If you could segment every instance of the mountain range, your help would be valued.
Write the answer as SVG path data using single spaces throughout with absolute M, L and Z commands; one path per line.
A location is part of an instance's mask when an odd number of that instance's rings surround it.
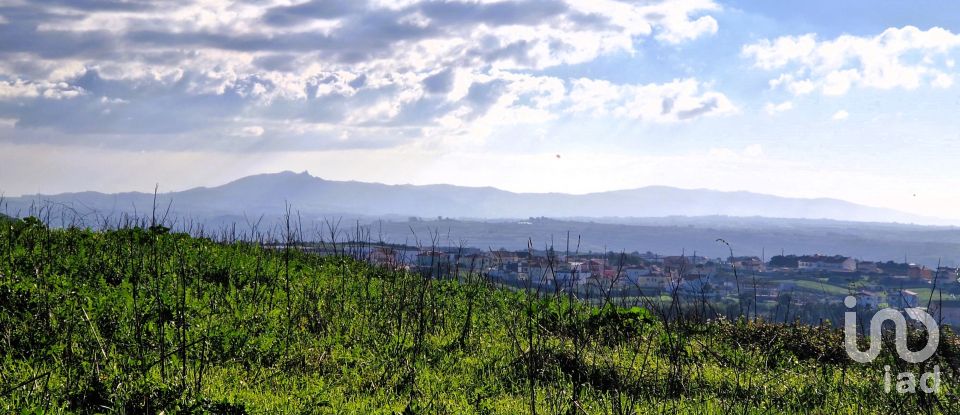
M 713 216 L 821 219 L 848 221 L 944 224 L 938 220 L 889 209 L 861 205 L 841 200 L 825 198 L 809 199 L 781 197 L 742 191 L 730 192 L 657 186 L 576 195 L 560 193 L 516 193 L 489 187 L 468 187 L 449 185 L 391 185 L 350 181 L 330 181 L 306 173 L 287 172 L 248 176 L 216 187 L 202 187 L 160 194 L 156 198 L 160 209 L 172 208 L 168 214 L 203 219 L 234 216 L 279 215 L 289 205 L 305 216 L 344 215 L 355 217 L 448 217 L 468 219 L 494 219 L 540 217 L 563 218 L 642 218 L 680 216 L 690 217 Z M 37 195 L 6 198 L 4 209 L 9 214 L 16 215 L 45 204 L 68 206 L 80 212 L 98 212 L 105 215 L 137 212 L 142 214 L 153 210 L 154 194 L 139 192 L 108 194 L 96 192 L 80 192 L 51 195 Z
M 566 246 L 568 236 L 580 250 L 651 251 L 666 254 L 693 252 L 713 257 L 726 256 L 728 248 L 716 239 L 728 240 L 738 254 L 763 256 L 774 252 L 839 254 L 873 260 L 905 260 L 935 266 L 960 264 L 960 228 L 949 226 L 920 226 L 914 224 L 940 224 L 937 220 L 881 208 L 864 206 L 835 199 L 795 199 L 754 193 L 680 189 L 660 186 L 578 195 L 555 193 L 516 193 L 485 187 L 390 185 L 326 180 L 303 173 L 284 172 L 250 176 L 219 186 L 156 194 L 139 192 L 109 194 L 88 192 L 13 197 L 0 200 L 0 212 L 12 216 L 40 215 L 56 226 L 75 225 L 95 227 L 122 225 L 124 214 L 132 214 L 148 222 L 154 214 L 176 229 L 188 230 L 199 224 L 207 231 L 235 230 L 241 233 L 258 229 L 276 234 L 288 205 L 302 223 L 306 238 L 329 237 L 326 227 L 338 222 L 341 240 L 354 237 L 361 226 L 375 239 L 400 244 L 432 243 L 426 239 L 439 239 L 440 244 L 525 250 L 529 241 L 539 248 L 555 244 Z

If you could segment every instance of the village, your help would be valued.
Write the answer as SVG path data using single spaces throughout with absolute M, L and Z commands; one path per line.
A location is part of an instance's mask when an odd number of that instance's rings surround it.
M 827 318 L 835 320 L 843 313 L 843 299 L 849 295 L 855 296 L 861 313 L 891 306 L 898 309 L 921 307 L 927 309 L 944 324 L 960 325 L 960 286 L 957 268 L 890 261 L 868 261 L 840 255 L 803 255 L 781 254 L 766 258 L 751 256 L 729 256 L 725 258 L 712 258 L 696 255 L 660 255 L 652 252 L 572 254 L 553 250 L 487 250 L 463 247 L 443 247 L 421 248 L 397 245 L 373 244 L 342 244 L 334 249 L 330 245 L 302 247 L 307 250 L 330 254 L 332 249 L 381 266 L 404 269 L 437 277 L 481 275 L 493 282 L 518 289 L 571 292 L 586 301 L 599 300 L 603 297 L 638 298 L 661 302 L 677 299 L 705 302 L 731 310 L 777 320 L 800 320 L 815 323 Z

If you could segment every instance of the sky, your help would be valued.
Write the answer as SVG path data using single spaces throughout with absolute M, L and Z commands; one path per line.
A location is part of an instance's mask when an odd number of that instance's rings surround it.
M 7 196 L 74 191 L 169 191 L 220 184 L 251 174 L 293 170 L 332 180 L 491 186 L 513 191 L 584 193 L 655 185 L 749 191 L 792 197 L 829 197 L 935 217 L 959 220 L 960 143 L 960 4 L 928 1 L 774 1 L 506 0 L 492 1 L 356 0 L 154 1 L 126 0 L 0 0 L 0 193 Z

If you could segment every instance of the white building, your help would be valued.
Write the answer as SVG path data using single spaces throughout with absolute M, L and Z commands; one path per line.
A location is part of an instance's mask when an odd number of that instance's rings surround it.
M 823 256 L 817 255 L 815 256 L 802 257 L 798 262 L 798 269 L 802 270 L 813 271 L 856 272 L 857 264 L 853 258 L 838 256 Z
M 625 277 L 631 280 L 634 280 L 642 276 L 647 276 L 651 274 L 650 269 L 645 267 L 630 267 L 622 269 L 622 272 Z
M 885 294 L 878 292 L 862 290 L 857 293 L 858 304 L 867 309 L 875 309 L 879 308 L 880 303 L 886 298 Z

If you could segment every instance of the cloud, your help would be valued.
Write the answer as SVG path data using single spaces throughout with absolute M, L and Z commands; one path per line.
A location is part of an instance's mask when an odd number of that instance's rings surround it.
M 836 121 L 840 121 L 845 120 L 849 117 L 849 113 L 845 110 L 840 110 L 833 114 L 832 119 Z
M 182 146 L 196 141 L 188 135 L 228 139 L 253 124 L 265 129 L 261 134 L 242 134 L 254 148 L 294 146 L 314 140 L 314 145 L 390 146 L 432 134 L 456 136 L 473 123 L 493 122 L 488 115 L 512 109 L 543 120 L 542 112 L 611 114 L 618 117 L 657 122 L 686 120 L 728 111 L 732 106 L 724 94 L 705 88 L 696 80 L 645 85 L 608 85 L 618 91 L 614 100 L 580 112 L 579 101 L 567 95 L 579 79 L 529 75 L 548 68 L 585 63 L 613 54 L 631 54 L 643 42 L 681 43 L 717 32 L 717 21 L 708 14 L 721 10 L 713 1 L 634 2 L 582 0 L 409 1 L 337 0 L 230 2 L 189 1 L 57 0 L 53 2 L 22 1 L 0 7 L 0 67 L 0 118 L 18 119 L 17 128 L 58 133 L 31 135 L 76 142 L 68 137 L 77 134 L 102 134 L 101 140 L 126 140 L 123 145 Z M 338 140 L 341 131 L 348 131 L 349 140 Z M 133 134 L 151 138 L 130 139 Z
M 288 6 L 280 6 L 269 8 L 262 16 L 264 22 L 276 26 L 284 26 L 301 23 L 314 19 L 334 19 L 362 11 L 364 2 L 362 1 L 314 0 Z
M 46 4 L 53 4 L 59 6 L 81 11 L 112 11 L 116 12 L 127 11 L 139 11 L 148 10 L 153 8 L 153 2 L 149 1 L 127 0 L 48 0 Z
M 617 85 L 607 81 L 582 78 L 574 81 L 570 94 L 571 106 L 569 111 L 577 113 L 620 118 L 646 120 L 656 122 L 676 122 L 709 115 L 730 114 L 738 110 L 724 94 L 705 89 L 703 84 L 695 79 L 676 80 L 661 84 L 633 84 Z
M 817 91 L 824 95 L 843 95 L 853 88 L 892 89 L 896 88 L 910 90 L 923 86 L 946 88 L 952 86 L 951 57 L 960 45 L 960 36 L 946 29 L 935 27 L 924 31 L 910 25 L 902 28 L 890 28 L 875 36 L 862 36 L 844 35 L 828 40 L 819 40 L 815 34 L 780 37 L 772 40 L 766 39 L 743 47 L 740 54 L 752 60 L 756 68 L 769 71 L 781 71 L 777 78 L 770 81 L 771 88 L 783 88 L 795 95 L 802 95 Z
M 569 10 L 569 5 L 561 1 L 552 0 L 515 1 L 506 0 L 486 3 L 453 1 L 447 2 L 425 2 L 417 4 L 416 11 L 421 13 L 428 19 L 442 22 L 446 25 L 467 25 L 484 24 L 493 26 L 534 24 L 562 14 Z
M 0 81 L 0 100 L 29 99 L 35 98 L 50 99 L 56 100 L 73 98 L 82 95 L 84 92 L 82 88 L 75 86 L 71 86 L 64 82 L 29 82 L 21 80 L 11 82 L 9 81 Z
M 694 39 L 707 34 L 715 34 L 718 29 L 718 23 L 712 16 L 703 16 L 692 20 L 682 16 L 675 15 L 666 17 L 672 20 L 672 24 L 665 26 L 670 29 L 661 32 L 655 37 L 659 40 L 675 44 Z
M 258 137 L 263 135 L 265 131 L 264 127 L 258 126 L 248 126 L 242 128 L 239 133 L 239 135 L 245 136 Z
M 769 102 L 765 104 L 764 109 L 768 114 L 773 115 L 793 109 L 793 103 L 790 101 L 786 101 L 776 104 Z

